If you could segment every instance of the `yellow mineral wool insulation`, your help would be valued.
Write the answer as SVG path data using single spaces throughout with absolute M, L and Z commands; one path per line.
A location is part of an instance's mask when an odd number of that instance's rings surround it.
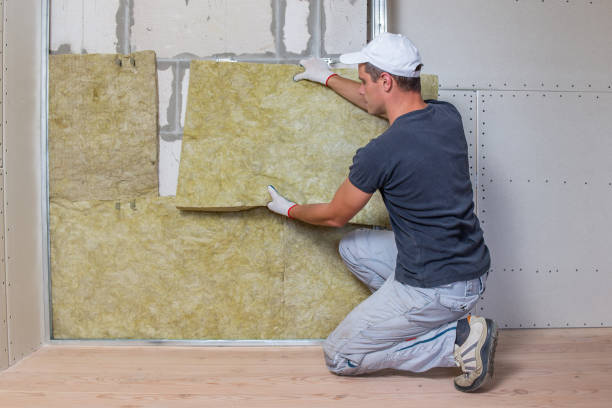
M 53 337 L 57 339 L 81 338 L 206 339 L 285 339 L 325 337 L 368 292 L 347 270 L 339 258 L 337 247 L 340 236 L 353 228 L 334 229 L 314 227 L 276 215 L 265 209 L 226 213 L 179 212 L 173 197 L 161 197 L 122 201 L 84 202 L 52 201 L 50 209 Z
M 325 338 L 344 318 L 348 313 L 371 293 L 362 283 L 355 278 L 343 263 L 338 253 L 338 244 L 343 235 L 356 228 L 348 227 L 340 229 L 316 227 L 296 221 L 288 220 L 286 224 L 284 248 L 285 257 L 284 300 L 284 337 L 289 339 L 310 338 Z
M 234 211 L 264 205 L 270 200 L 265 186 L 272 184 L 286 197 L 299 203 L 328 202 L 346 177 L 355 151 L 385 130 L 389 124 L 384 120 L 369 115 L 323 86 L 306 81 L 294 82 L 292 77 L 302 69 L 297 66 L 245 63 L 221 63 L 206 61 L 193 61 L 191 65 L 188 104 L 182 149 L 177 198 L 177 207 L 187 210 Z M 388 225 L 388 216 L 378 192 L 366 207 L 352 219 L 352 223 L 375 225 Z M 437 77 L 423 75 L 424 94 L 437 96 Z M 343 75 L 356 78 L 356 70 L 344 70 Z
M 281 320 L 283 264 L 279 251 L 283 226 L 281 217 L 272 217 L 263 209 L 241 213 L 213 214 L 180 214 L 171 198 L 135 200 L 133 208 L 130 202 L 120 202 L 120 209 L 115 202 L 52 202 L 50 208 L 53 314 L 54 338 L 144 338 L 193 339 L 278 338 L 281 333 Z
M 73 201 L 96 200 L 110 200 L 157 195 L 158 181 L 157 161 L 158 153 L 157 120 L 158 116 L 156 62 L 154 51 L 145 51 L 126 55 L 51 55 L 49 63 L 49 155 L 50 195 L 53 200 L 63 198 Z

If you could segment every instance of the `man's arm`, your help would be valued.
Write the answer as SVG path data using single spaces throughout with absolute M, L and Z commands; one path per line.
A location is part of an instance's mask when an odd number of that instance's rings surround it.
M 316 58 L 302 59 L 299 64 L 304 67 L 305 71 L 294 76 L 294 82 L 305 79 L 313 82 L 317 82 L 328 87 L 347 100 L 363 110 L 367 111 L 366 102 L 364 96 L 359 93 L 361 83 L 338 75 L 331 71 L 328 65 L 324 60 Z M 385 114 L 380 116 L 386 118 Z
M 372 195 L 364 192 L 353 185 L 347 178 L 338 189 L 331 202 L 327 203 L 299 205 L 292 202 L 279 195 L 273 187 L 269 186 L 269 191 L 273 201 L 268 204 L 269 210 L 312 224 L 317 225 L 337 227 L 343 226 L 366 205 Z
M 366 103 L 365 102 L 365 98 L 359 93 L 360 83 L 347 78 L 342 77 L 336 74 L 327 81 L 327 86 L 341 96 L 358 107 L 362 109 L 367 111 Z

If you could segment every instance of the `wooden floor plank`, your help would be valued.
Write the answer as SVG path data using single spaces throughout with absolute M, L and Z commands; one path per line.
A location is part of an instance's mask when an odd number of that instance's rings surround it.
M 384 408 L 406 407 L 416 403 L 422 406 L 469 407 L 612 407 L 612 329 L 501 330 L 496 361 L 496 381 L 486 392 L 465 395 L 454 390 L 451 378 L 459 372 L 453 368 L 442 368 L 419 374 L 389 371 L 360 377 L 342 377 L 331 374 L 325 369 L 320 346 L 282 347 L 228 347 L 106 346 L 102 347 L 57 345 L 46 346 L 21 362 L 0 374 L 0 407 L 197 407 L 370 407 L 384 404 Z

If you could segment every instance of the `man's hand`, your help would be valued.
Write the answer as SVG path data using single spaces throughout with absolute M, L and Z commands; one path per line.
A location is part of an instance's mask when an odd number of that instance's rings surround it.
M 301 73 L 294 76 L 294 81 L 299 81 L 303 79 L 311 81 L 320 83 L 327 86 L 327 82 L 330 77 L 338 75 L 330 71 L 328 64 L 323 60 L 316 58 L 306 59 L 300 60 L 300 65 L 304 67 L 305 71 Z
M 363 192 L 352 184 L 347 178 L 337 191 L 330 203 L 306 204 L 298 205 L 280 196 L 273 186 L 268 186 L 268 190 L 271 196 L 273 201 L 268 204 L 268 208 L 272 211 L 310 224 L 334 227 L 340 227 L 344 225 L 367 204 L 373 194 Z
M 296 206 L 296 203 L 292 202 L 281 196 L 273 186 L 269 184 L 268 191 L 272 199 L 272 201 L 267 204 L 268 209 L 272 211 L 281 215 L 287 216 L 291 219 L 290 212 L 291 209 Z

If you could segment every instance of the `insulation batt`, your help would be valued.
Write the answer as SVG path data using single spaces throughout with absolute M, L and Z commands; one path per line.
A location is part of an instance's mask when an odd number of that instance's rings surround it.
M 57 339 L 125 338 L 131 339 L 290 339 L 326 337 L 348 312 L 369 294 L 366 288 L 352 276 L 342 263 L 337 251 L 338 241 L 353 227 L 338 229 L 313 227 L 272 214 L 266 209 L 226 213 L 180 212 L 173 196 L 122 201 L 76 201 L 54 200 L 50 207 L 53 326 L 53 337 Z
M 125 55 L 103 54 L 81 55 L 51 55 L 49 63 L 49 147 L 50 199 L 62 198 L 74 201 L 93 200 L 113 200 L 143 195 L 156 196 L 158 187 L 157 153 L 158 149 L 157 122 L 157 78 L 155 54 L 151 50 Z
M 182 148 L 177 195 L 177 207 L 186 210 L 235 211 L 265 205 L 270 200 L 265 186 L 272 183 L 284 197 L 301 204 L 329 202 L 336 190 L 348 175 L 348 170 L 356 150 L 384 131 L 388 125 L 386 121 L 368 114 L 321 85 L 305 81 L 294 82 L 291 78 L 302 69 L 293 65 L 192 61 L 191 66 L 188 103 Z M 388 215 L 380 196 L 377 192 L 370 202 L 352 219 L 351 223 L 371 225 L 389 225 Z M 437 77 L 423 75 L 423 88 L 426 98 L 436 97 L 437 93 Z M 356 70 L 342 70 L 342 75 L 357 78 Z

